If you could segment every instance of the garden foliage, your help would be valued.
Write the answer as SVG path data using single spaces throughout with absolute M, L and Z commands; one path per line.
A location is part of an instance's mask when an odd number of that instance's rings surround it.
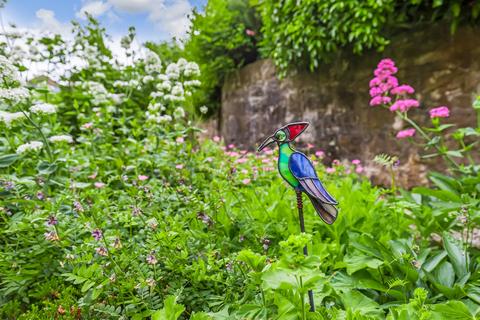
M 0 60 L 1 90 L 0 129 L 0 317 L 4 319 L 427 319 L 476 319 L 480 309 L 479 252 L 471 240 L 479 222 L 480 177 L 476 165 L 453 167 L 450 175 L 431 173 L 432 188 L 421 187 L 408 191 L 377 188 L 359 174 L 364 170 L 359 160 L 336 162 L 329 169 L 321 164 L 322 151 L 311 155 L 321 179 L 340 203 L 340 216 L 334 225 L 325 225 L 310 206 L 305 206 L 307 234 L 300 234 L 294 203 L 295 195 L 277 176 L 273 150 L 259 155 L 224 144 L 220 138 L 199 140 L 192 99 L 201 77 L 197 64 L 181 59 L 165 58 L 146 48 L 133 50 L 134 29 L 122 41 L 129 63 L 116 60 L 104 43 L 104 30 L 93 20 L 86 26 L 75 25 L 73 42 L 57 37 L 32 38 L 29 54 L 5 42 Z M 27 83 L 28 62 L 35 60 L 48 61 L 53 70 L 63 70 L 57 82 L 41 77 Z M 306 292 L 313 289 L 318 311 L 308 312 Z M 382 156 L 377 161 L 395 170 L 391 156 Z M 479 128 L 464 129 L 465 136 L 476 137 Z M 311 255 L 304 258 L 301 248 L 308 244 Z M 391 87 L 380 92 L 381 97 L 391 95 Z M 75 58 L 83 63 L 74 67 L 68 63 Z M 442 148 L 439 156 L 449 155 Z

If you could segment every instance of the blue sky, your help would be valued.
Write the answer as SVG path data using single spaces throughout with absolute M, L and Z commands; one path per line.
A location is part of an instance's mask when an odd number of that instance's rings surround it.
M 186 17 L 193 8 L 202 9 L 207 0 L 9 0 L 1 13 L 3 22 L 13 22 L 19 27 L 31 30 L 48 30 L 62 33 L 68 30 L 69 22 L 73 19 L 84 21 L 84 16 L 83 12 L 87 11 L 101 21 L 102 25 L 107 28 L 107 33 L 115 37 L 127 34 L 128 26 L 136 26 L 139 41 L 154 40 L 152 41 L 169 40 L 172 36 L 183 37 L 188 27 L 188 21 Z

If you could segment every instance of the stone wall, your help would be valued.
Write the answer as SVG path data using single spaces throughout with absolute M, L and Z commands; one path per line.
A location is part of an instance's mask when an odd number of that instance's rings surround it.
M 444 104 L 452 108 L 450 121 L 462 125 L 475 126 L 475 118 L 471 105 L 480 90 L 480 29 L 465 27 L 459 29 L 452 37 L 447 26 L 433 26 L 420 31 L 405 32 L 393 37 L 391 44 L 383 53 L 370 52 L 360 56 L 348 54 L 339 55 L 334 63 L 322 67 L 314 73 L 298 73 L 280 81 L 276 76 L 275 68 L 271 60 L 262 60 L 246 66 L 228 78 L 222 90 L 222 106 L 220 118 L 220 132 L 227 142 L 253 148 L 266 136 L 288 121 L 309 120 L 312 124 L 301 137 L 300 142 L 310 143 L 327 152 L 327 162 L 335 158 L 342 159 L 359 158 L 367 164 L 367 174 L 381 184 L 387 180 L 378 167 L 371 162 L 378 153 L 399 154 L 401 163 L 400 176 L 404 186 L 425 181 L 426 166 L 436 166 L 420 160 L 419 155 L 423 153 L 405 141 L 399 142 L 394 137 L 394 133 L 407 125 L 395 120 L 392 113 L 379 107 L 369 107 L 368 83 L 379 60 L 385 56 L 395 60 L 399 69 L 398 76 L 400 83 L 408 83 L 417 89 L 416 98 L 422 102 L 422 108 L 410 112 L 414 118 L 422 122 L 429 121 L 427 109 Z

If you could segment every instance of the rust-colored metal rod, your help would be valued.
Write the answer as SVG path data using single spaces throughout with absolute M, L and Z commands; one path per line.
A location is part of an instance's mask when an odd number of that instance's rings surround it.
M 305 233 L 305 228 L 303 212 L 303 206 L 302 193 L 300 190 L 296 190 L 297 202 L 297 207 L 299 215 L 300 227 L 302 233 Z M 310 311 L 313 312 L 315 311 L 315 306 L 313 296 L 313 291 L 309 289 L 308 294 L 310 307 Z M 308 256 L 308 249 L 306 244 L 304 248 L 303 247 L 303 252 L 305 256 Z

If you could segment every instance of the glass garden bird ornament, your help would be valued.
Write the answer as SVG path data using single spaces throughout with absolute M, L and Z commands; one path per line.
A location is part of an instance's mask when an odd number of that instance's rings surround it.
M 309 122 L 295 122 L 286 125 L 280 128 L 272 135 L 266 138 L 262 144 L 258 147 L 258 151 L 262 150 L 266 147 L 276 142 L 279 147 L 278 169 L 281 176 L 288 184 L 294 188 L 297 194 L 298 203 L 301 207 L 302 193 L 306 194 L 312 203 L 316 211 L 325 223 L 330 224 L 334 223 L 337 217 L 338 212 L 335 206 L 339 204 L 326 190 L 319 179 L 314 169 L 312 162 L 308 159 L 306 155 L 293 149 L 290 144 L 294 140 L 308 127 Z
M 296 190 L 297 206 L 301 232 L 305 232 L 303 209 L 302 193 L 306 193 L 319 216 L 328 224 L 334 223 L 337 217 L 338 213 L 336 206 L 339 203 L 329 194 L 320 181 L 315 171 L 312 163 L 303 153 L 296 151 L 291 147 L 290 143 L 298 137 L 308 126 L 309 122 L 295 122 L 286 125 L 277 130 L 274 134 L 266 138 L 262 144 L 258 147 L 258 151 L 262 150 L 266 147 L 276 142 L 279 147 L 278 170 L 283 179 Z M 310 311 L 315 311 L 313 291 L 309 289 L 308 294 L 310 307 Z M 306 245 L 303 249 L 304 256 L 308 256 L 308 250 Z

